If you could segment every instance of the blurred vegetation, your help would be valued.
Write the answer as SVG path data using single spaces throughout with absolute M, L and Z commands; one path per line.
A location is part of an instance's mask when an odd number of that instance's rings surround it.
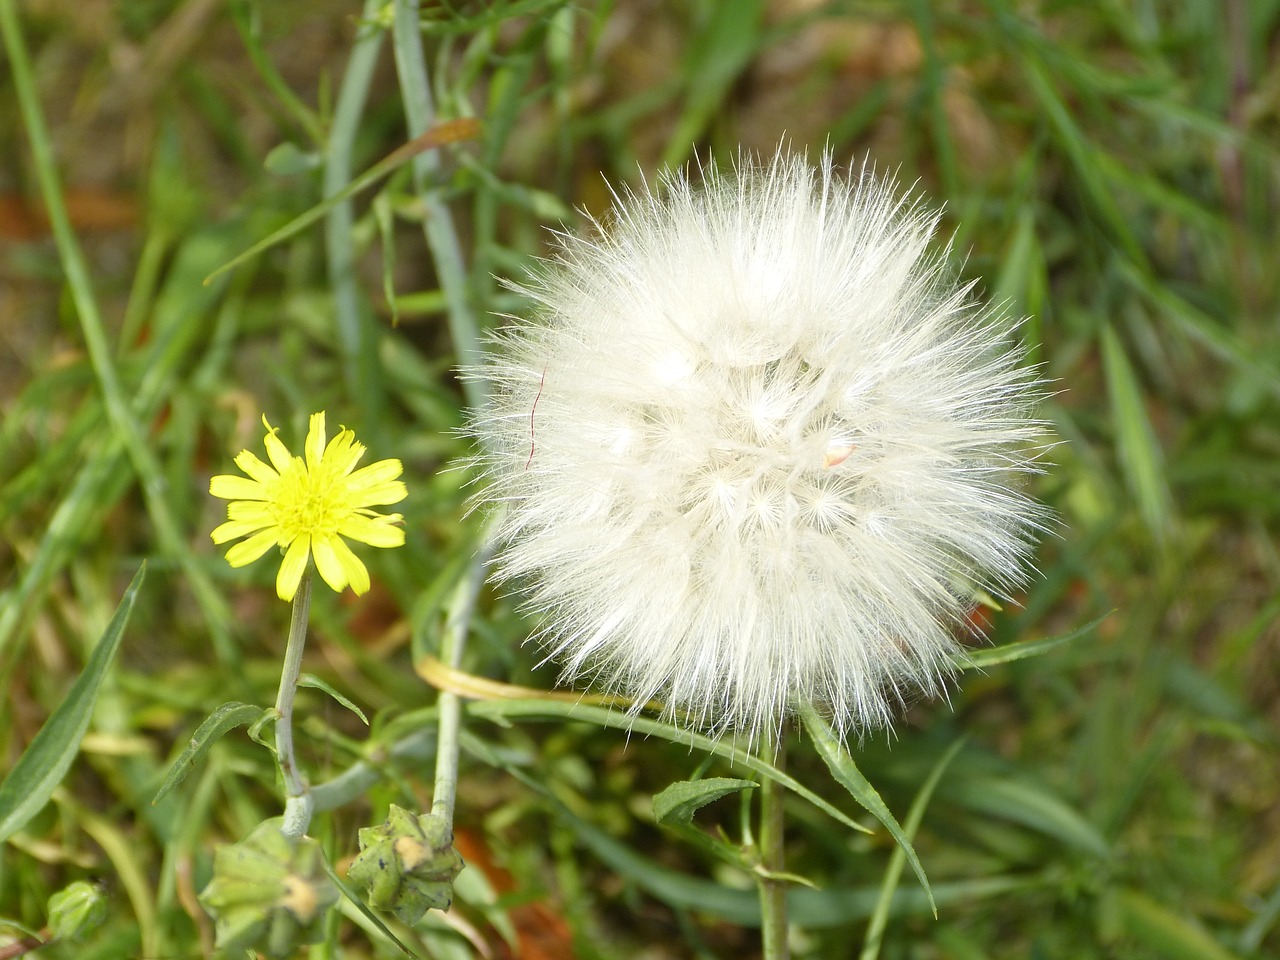
M 306 668 L 363 708 L 370 728 L 318 689 L 301 692 L 299 747 L 315 784 L 366 758 L 385 774 L 361 801 L 318 818 L 312 830 L 341 869 L 390 802 L 421 810 L 430 804 L 430 756 L 386 756 L 390 743 L 433 724 L 434 693 L 412 666 L 438 647 L 447 599 L 478 545 L 479 518 L 466 515 L 462 388 L 452 371 L 481 331 L 522 306 L 500 279 L 522 275 L 556 228 L 608 207 L 607 183 L 637 183 L 664 165 L 791 144 L 890 171 L 942 205 L 958 270 L 1026 320 L 1021 330 L 1058 391 L 1044 410 L 1062 441 L 1036 491 L 1062 518 L 1022 606 L 991 617 L 994 643 L 1061 633 L 1114 609 L 1096 630 L 1045 655 L 965 675 L 947 703 L 919 703 L 891 736 L 861 743 L 858 763 L 901 819 L 938 758 L 967 736 L 924 813 L 915 842 L 940 904 L 935 921 L 909 872 L 893 904 L 880 953 L 884 958 L 1259 958 L 1280 955 L 1280 284 L 1280 3 L 1275 0 L 959 0 L 679 0 L 423 2 L 418 30 L 392 29 L 396 4 L 289 0 L 27 0 L 0 0 L 22 27 L 55 161 L 34 156 L 8 51 L 0 95 L 0 687 L 0 769 L 10 769 L 70 687 L 142 559 L 150 569 L 75 761 L 52 803 L 0 848 L 1 944 L 42 929 L 48 897 L 81 878 L 102 883 L 109 920 L 84 943 L 46 947 L 48 958 L 195 957 L 210 952 L 212 927 L 193 898 L 209 877 L 214 842 L 236 841 L 279 808 L 271 754 L 239 729 L 219 740 L 173 795 L 150 801 L 192 731 L 223 701 L 272 702 L 288 619 L 267 563 L 232 572 L 207 537 L 224 509 L 205 492 L 239 449 L 258 446 L 263 411 L 296 446 L 312 410 L 356 429 L 372 455 L 406 462 L 408 547 L 369 556 L 376 587 L 361 601 L 317 592 Z M 457 815 L 464 870 L 454 913 L 399 932 L 429 957 L 748 957 L 757 949 L 751 883 L 655 823 L 650 798 L 672 781 L 731 769 L 688 748 L 579 722 L 535 723 L 469 712 Z M 818 883 L 793 902 L 798 957 L 850 957 L 861 940 L 894 844 L 885 832 L 853 834 L 792 796 L 788 867 Z M 511 597 L 483 594 L 463 666 L 469 672 L 529 687 L 552 685 Z M 205 277 L 437 122 L 476 117 L 480 136 L 421 154 L 300 231 L 205 285 Z M 312 956 L 391 957 L 395 949 L 349 909 Z M 823 796 L 855 813 L 807 744 L 794 741 L 792 774 Z M 40 181 L 56 171 L 66 197 L 69 231 L 44 211 Z M 738 833 L 734 800 L 703 808 L 694 823 Z

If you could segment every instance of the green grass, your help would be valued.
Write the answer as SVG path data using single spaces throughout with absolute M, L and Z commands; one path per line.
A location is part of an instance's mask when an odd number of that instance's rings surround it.
M 192 899 L 209 879 L 214 844 L 238 840 L 281 808 L 273 756 L 241 726 L 228 729 L 165 800 L 150 802 L 198 725 L 224 702 L 273 703 L 289 610 L 273 594 L 269 562 L 232 572 L 207 537 L 224 510 L 205 491 L 240 448 L 259 446 L 263 411 L 296 444 L 313 410 L 355 428 L 374 456 L 405 461 L 408 546 L 368 557 L 376 587 L 358 602 L 317 590 L 305 668 L 369 714 L 370 727 L 318 688 L 299 692 L 297 740 L 312 784 L 335 783 L 311 830 L 342 873 L 360 828 L 380 821 L 391 801 L 417 811 L 431 807 L 438 695 L 414 674 L 414 661 L 439 652 L 448 608 L 481 538 L 480 517 L 467 514 L 461 411 L 469 395 L 452 370 L 520 300 L 500 280 L 522 276 L 558 226 L 607 208 L 604 180 L 634 184 L 666 163 L 829 143 L 844 166 L 870 159 L 945 207 L 957 267 L 1014 312 L 1056 392 L 1044 409 L 1062 442 L 1035 490 L 1061 517 L 1022 605 L 993 617 L 995 645 L 1060 635 L 1115 609 L 1096 629 L 1045 653 L 965 674 L 947 703 L 923 703 L 854 756 L 913 841 L 938 906 L 937 918 L 886 829 L 849 798 L 807 739 L 792 738 L 788 773 L 875 833 L 850 831 L 798 794 L 787 794 L 788 869 L 815 881 L 791 896 L 797 957 L 851 957 L 874 921 L 880 958 L 1262 958 L 1280 954 L 1280 673 L 1280 287 L 1279 283 L 1280 89 L 1270 54 L 1280 33 L 1280 2 L 1090 2 L 658 3 L 464 2 L 365 6 L 246 0 L 99 4 L 89 19 L 69 4 L 0 3 L 6 43 L 0 134 L 0 418 L 0 770 L 53 787 L 19 760 L 90 662 L 100 686 L 86 735 L 58 790 L 0 846 L 0 924 L 41 931 L 49 896 L 79 878 L 101 881 L 109 918 L 85 943 L 47 946 L 48 958 L 197 957 L 211 949 L 212 926 Z M 573 718 L 484 704 L 463 709 L 457 819 L 474 863 L 459 877 L 456 910 L 493 949 L 542 937 L 550 957 L 752 956 L 759 917 L 748 875 L 655 820 L 650 800 L 676 780 L 754 775 L 720 756 Z M 512 598 L 481 591 L 461 668 L 506 683 L 551 687 Z M 416 155 L 208 285 L 204 279 L 439 122 L 475 117 L 479 138 Z M 311 956 L 394 957 L 386 939 L 350 908 Z M 90 657 L 142 560 L 148 568 L 111 669 Z M 465 936 L 436 918 L 399 936 L 424 956 L 474 956 Z M 739 795 L 698 808 L 691 824 L 740 837 Z M 132 225 L 103 226 L 103 197 L 131 205 Z M 69 760 L 67 742 L 27 754 Z

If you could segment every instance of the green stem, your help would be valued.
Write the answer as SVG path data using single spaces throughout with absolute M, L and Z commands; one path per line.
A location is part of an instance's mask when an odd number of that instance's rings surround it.
M 467 270 L 450 210 L 440 198 L 432 182 L 439 170 L 440 162 L 437 150 L 427 150 L 412 160 L 413 185 L 425 212 L 423 223 L 426 241 L 431 252 L 437 275 L 446 302 L 451 336 L 460 367 L 475 369 L 479 364 L 482 356 L 476 318 L 469 301 Z M 393 28 L 395 59 L 410 141 L 425 133 L 437 120 L 423 49 L 418 0 L 396 0 Z M 476 411 L 484 405 L 485 384 L 474 377 L 465 377 L 462 384 L 468 404 Z
M 313 806 L 312 797 L 298 767 L 294 747 L 292 721 L 294 700 L 300 675 L 307 631 L 311 593 L 311 574 L 304 574 L 294 598 L 289 633 L 275 709 L 278 715 L 275 730 L 277 760 L 285 786 L 286 804 L 282 832 L 289 837 L 300 837 L 305 834 L 310 822 Z
M 345 382 L 352 401 L 361 402 L 367 421 L 377 423 L 383 392 L 377 370 L 376 336 L 361 303 L 354 266 L 356 256 L 353 239 L 355 218 L 353 201 L 348 198 L 331 207 L 325 215 L 325 241 L 328 273 L 334 300 L 335 329 L 340 347 Z M 364 110 L 385 31 L 378 19 L 384 0 L 365 0 L 361 17 L 361 26 L 341 83 L 326 147 L 322 189 L 326 199 L 341 192 L 352 181 L 352 155 L 361 118 Z
M 758 880 L 762 918 L 762 943 L 764 960 L 785 960 L 789 957 L 786 882 L 781 876 L 785 869 L 784 826 L 783 800 L 785 791 L 783 785 L 771 777 L 764 777 L 761 789 L 761 820 L 759 834 L 762 872 Z M 785 770 L 785 738 L 770 731 L 764 735 L 761 751 L 767 761 L 771 752 L 774 768 Z
M 457 694 L 441 691 L 438 702 L 439 725 L 432 813 L 451 824 L 455 807 L 459 749 L 461 701 Z M 483 582 L 491 550 L 487 547 L 481 550 L 453 592 L 443 633 L 440 661 L 454 670 L 460 667 L 470 622 L 479 590 Z

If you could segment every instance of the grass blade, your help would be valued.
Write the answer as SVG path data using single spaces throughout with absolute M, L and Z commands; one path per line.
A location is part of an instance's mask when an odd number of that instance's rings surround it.
M 869 924 L 860 960 L 877 960 L 890 908 L 906 859 L 906 849 L 900 846 L 894 850 L 884 876 L 879 898 Z M 908 838 L 914 837 L 934 791 L 944 772 L 965 743 L 965 739 L 958 739 L 944 752 L 920 788 L 909 810 L 903 829 Z
M 99 689 L 119 647 L 128 620 L 145 575 L 145 563 L 135 575 L 84 668 L 66 697 L 53 712 L 0 786 L 0 842 L 13 835 L 43 808 L 66 773 L 78 752 L 80 743 L 88 727 Z

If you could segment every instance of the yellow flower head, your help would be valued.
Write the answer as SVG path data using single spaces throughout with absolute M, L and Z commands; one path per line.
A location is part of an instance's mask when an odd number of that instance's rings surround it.
M 338 593 L 348 586 L 359 596 L 371 586 L 367 569 L 346 544 L 344 537 L 387 549 L 404 544 L 401 514 L 379 515 L 370 507 L 396 503 L 408 496 L 405 484 L 397 478 L 403 470 L 400 460 L 388 459 L 354 470 L 366 450 L 345 427 L 326 445 L 325 412 L 312 414 L 305 444 L 305 458 L 291 455 L 264 415 L 265 445 L 270 465 L 245 449 L 234 460 L 247 477 L 221 475 L 211 478 L 210 494 L 228 500 L 228 519 L 210 534 L 215 544 L 247 536 L 228 550 L 225 558 L 232 567 L 241 567 L 261 557 L 274 544 L 285 550 L 276 583 L 279 598 L 292 601 L 311 555 L 323 580 Z

